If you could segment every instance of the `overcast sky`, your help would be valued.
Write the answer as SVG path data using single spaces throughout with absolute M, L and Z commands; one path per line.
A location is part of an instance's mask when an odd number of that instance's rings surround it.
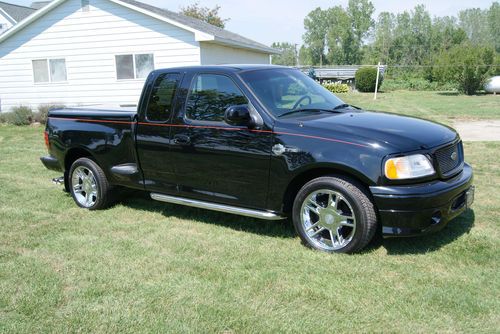
M 217 4 L 221 6 L 220 16 L 231 19 L 226 25 L 226 29 L 268 45 L 275 41 L 287 41 L 300 44 L 303 31 L 303 19 L 309 12 L 317 7 L 327 8 L 338 4 L 346 6 L 348 0 L 252 0 L 237 1 L 233 0 L 199 0 L 200 5 L 212 7 Z M 424 4 L 428 11 L 434 16 L 456 15 L 460 10 L 473 7 L 488 8 L 494 1 L 476 0 L 472 1 L 468 0 L 371 0 L 376 9 L 376 15 L 382 11 L 400 12 L 411 9 L 417 4 Z M 178 11 L 180 7 L 197 1 L 167 0 L 138 0 L 146 3 L 174 11 Z M 29 6 L 32 0 L 3 0 L 5 1 Z

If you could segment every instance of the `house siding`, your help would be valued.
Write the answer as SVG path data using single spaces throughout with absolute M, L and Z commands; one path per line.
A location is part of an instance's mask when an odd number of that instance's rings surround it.
M 249 50 L 229 47 L 207 42 L 200 42 L 201 65 L 240 64 L 270 64 L 270 55 L 267 53 L 261 53 Z
M 57 102 L 69 105 L 100 104 L 137 104 L 145 79 L 116 80 L 115 55 L 120 54 L 154 53 L 155 68 L 164 68 L 200 64 L 200 48 L 193 33 L 116 4 L 106 0 L 91 0 L 89 12 L 81 11 L 81 0 L 68 0 L 42 17 L 0 44 L 0 94 L 1 110 L 5 111 L 16 105 L 30 105 L 35 108 L 38 104 Z M 33 80 L 32 59 L 66 58 L 67 82 L 59 83 L 35 84 Z

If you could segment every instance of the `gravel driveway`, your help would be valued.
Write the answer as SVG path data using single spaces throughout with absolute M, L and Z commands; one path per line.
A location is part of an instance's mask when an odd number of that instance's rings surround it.
M 459 133 L 463 141 L 500 141 L 500 120 L 487 120 L 485 121 L 456 122 L 452 125 Z

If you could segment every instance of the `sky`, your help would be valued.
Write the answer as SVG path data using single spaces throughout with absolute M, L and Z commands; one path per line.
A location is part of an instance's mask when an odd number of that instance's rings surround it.
M 213 7 L 217 4 L 221 6 L 220 15 L 224 18 L 231 18 L 226 24 L 226 29 L 257 41 L 264 44 L 269 45 L 275 42 L 288 42 L 301 44 L 304 31 L 303 24 L 304 17 L 311 11 L 318 7 L 326 8 L 338 5 L 346 6 L 348 0 L 249 0 L 242 1 L 228 0 L 194 0 L 190 1 L 174 0 L 137 0 L 156 6 L 178 12 L 181 7 L 198 1 L 202 6 Z M 418 4 L 424 4 L 427 10 L 434 16 L 456 15 L 460 10 L 473 7 L 488 8 L 494 1 L 476 0 L 472 1 L 468 0 L 371 0 L 376 10 L 375 16 L 384 11 L 396 13 L 411 9 Z M 29 6 L 33 0 L 2 0 L 4 1 Z

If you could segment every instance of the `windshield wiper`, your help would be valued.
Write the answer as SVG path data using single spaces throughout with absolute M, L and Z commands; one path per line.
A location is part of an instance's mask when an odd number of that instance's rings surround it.
M 299 108 L 301 109 L 297 109 L 291 110 L 280 115 L 277 117 L 280 117 L 288 115 L 299 112 L 306 112 L 310 111 L 312 112 L 316 112 L 329 111 L 325 109 L 313 108 Z

